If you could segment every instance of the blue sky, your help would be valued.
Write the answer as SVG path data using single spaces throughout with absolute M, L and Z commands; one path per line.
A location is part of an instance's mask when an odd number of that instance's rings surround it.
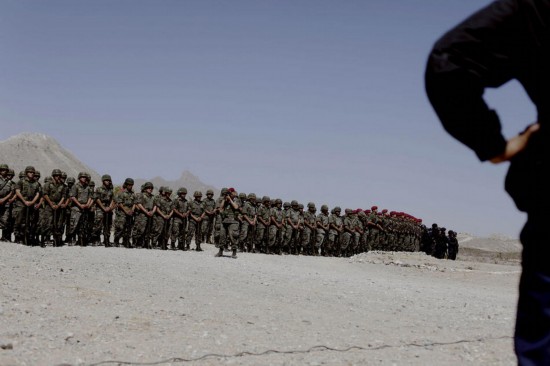
M 446 134 L 429 105 L 424 91 L 423 76 L 427 56 L 435 40 L 466 16 L 490 2 L 486 1 L 395 1 L 138 1 L 24 1 L 7 0 L 0 3 L 0 140 L 22 132 L 41 132 L 52 136 L 100 174 L 110 173 L 117 182 L 129 177 L 176 179 L 183 170 L 189 170 L 208 184 L 290 200 L 354 208 L 374 206 L 414 214 L 428 224 L 435 222 L 457 231 L 486 236 L 496 233 L 517 237 L 524 220 L 502 188 L 507 164 L 497 166 L 479 162 L 473 153 Z M 536 119 L 535 110 L 517 83 L 511 82 L 501 89 L 488 91 L 487 100 L 501 116 L 506 137 L 515 134 Z

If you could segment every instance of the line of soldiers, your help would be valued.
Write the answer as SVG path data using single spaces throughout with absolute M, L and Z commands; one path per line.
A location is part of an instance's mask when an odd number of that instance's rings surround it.
M 340 207 L 335 207 L 329 212 L 328 205 L 322 205 L 318 214 L 314 202 L 307 203 L 307 211 L 298 201 L 285 202 L 265 196 L 258 200 L 255 194 L 237 193 L 234 188 L 223 188 L 216 200 L 212 190 L 208 190 L 204 200 L 200 191 L 194 191 L 192 200 L 187 200 L 187 188 L 179 188 L 173 198 L 170 187 L 160 187 L 157 195 L 153 194 L 153 183 L 147 182 L 141 186 L 140 192 L 134 192 L 133 178 L 127 178 L 117 193 L 108 174 L 101 177 L 102 183 L 97 189 L 86 172 L 79 173 L 76 181 L 58 169 L 54 169 L 42 186 L 39 182 L 40 173 L 31 166 L 26 167 L 17 183 L 13 182 L 13 172 L 4 163 L 0 167 L 0 225 L 2 240 L 11 241 L 12 233 L 16 242 L 32 245 L 45 245 L 51 242 L 55 246 L 67 244 L 115 246 L 188 250 L 194 238 L 196 251 L 202 251 L 201 243 L 214 243 L 219 250 L 216 256 L 222 256 L 224 250 L 231 250 L 235 259 L 237 250 L 270 254 L 293 254 L 335 256 L 348 256 L 371 250 L 419 251 L 426 230 L 421 220 L 405 213 L 378 209 L 375 205 L 368 209 L 344 209 L 344 216 Z M 114 241 L 111 243 L 111 233 L 114 226 Z
M 421 251 L 422 251 L 439 259 L 445 259 L 456 260 L 459 248 L 459 245 L 456 232 L 452 230 L 446 231 L 446 227 L 439 227 L 437 223 L 433 223 L 431 228 L 423 227 L 423 234 L 421 242 Z

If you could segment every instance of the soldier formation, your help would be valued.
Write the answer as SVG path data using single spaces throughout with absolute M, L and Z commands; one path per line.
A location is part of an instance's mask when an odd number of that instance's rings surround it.
M 216 200 L 212 190 L 207 190 L 205 200 L 201 191 L 194 191 L 192 200 L 187 199 L 187 188 L 179 188 L 174 196 L 170 187 L 160 187 L 157 194 L 153 195 L 154 185 L 150 182 L 143 183 L 139 192 L 134 191 L 134 180 L 128 177 L 119 190 L 114 188 L 109 174 L 103 175 L 97 189 L 88 172 L 80 172 L 76 180 L 57 168 L 40 184 L 40 173 L 29 165 L 20 173 L 18 182 L 13 182 L 14 171 L 5 164 L 0 164 L 0 227 L 3 241 L 12 241 L 28 245 L 102 245 L 106 247 L 119 246 L 130 248 L 189 250 L 202 251 L 201 243 L 215 244 L 218 249 L 216 256 L 222 256 L 224 250 L 231 250 L 233 259 L 237 257 L 237 251 L 256 253 L 346 257 L 371 250 L 404 251 L 423 251 L 438 258 L 456 259 L 459 244 L 452 229 L 447 236 L 444 228 L 438 228 L 436 223 L 429 230 L 422 224 L 422 220 L 403 212 L 390 211 L 373 206 L 369 209 L 344 209 L 344 216 L 339 206 L 329 211 L 328 205 L 322 205 L 318 214 L 315 203 L 309 202 L 306 209 L 297 201 L 285 202 L 265 196 L 260 199 L 254 194 L 239 193 L 233 188 L 223 188 Z

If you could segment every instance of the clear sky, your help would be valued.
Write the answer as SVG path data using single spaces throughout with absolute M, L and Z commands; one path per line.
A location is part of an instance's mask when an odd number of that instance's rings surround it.
M 479 162 L 471 151 L 451 138 L 442 128 L 428 102 L 423 82 L 426 58 L 435 40 L 469 14 L 490 2 L 482 0 L 353 1 L 295 0 L 211 1 L 149 1 L 131 0 L 47 1 L 5 0 L 0 5 L 0 140 L 22 132 L 41 132 L 52 136 L 100 174 L 109 173 L 119 182 L 128 177 L 176 179 L 187 168 L 204 182 L 218 187 L 233 186 L 239 191 L 345 208 L 369 208 L 373 206 L 411 213 L 429 225 L 435 222 L 450 229 L 482 236 L 497 234 L 517 237 L 525 219 L 502 188 L 507 166 Z M 487 93 L 488 102 L 501 115 L 505 136 L 512 136 L 536 119 L 535 109 L 515 81 Z

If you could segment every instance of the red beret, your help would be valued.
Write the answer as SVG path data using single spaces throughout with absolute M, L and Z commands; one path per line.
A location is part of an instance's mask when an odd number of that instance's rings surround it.
M 358 213 L 364 211 L 360 208 L 357 208 L 355 211 Z
M 382 212 L 382 213 L 386 213 L 389 211 L 387 209 L 383 209 Z
M 235 189 L 231 187 L 230 189 L 229 187 L 227 191 L 230 192 L 235 192 Z
M 372 205 L 371 210 L 376 210 L 379 208 L 377 206 L 373 206 Z

